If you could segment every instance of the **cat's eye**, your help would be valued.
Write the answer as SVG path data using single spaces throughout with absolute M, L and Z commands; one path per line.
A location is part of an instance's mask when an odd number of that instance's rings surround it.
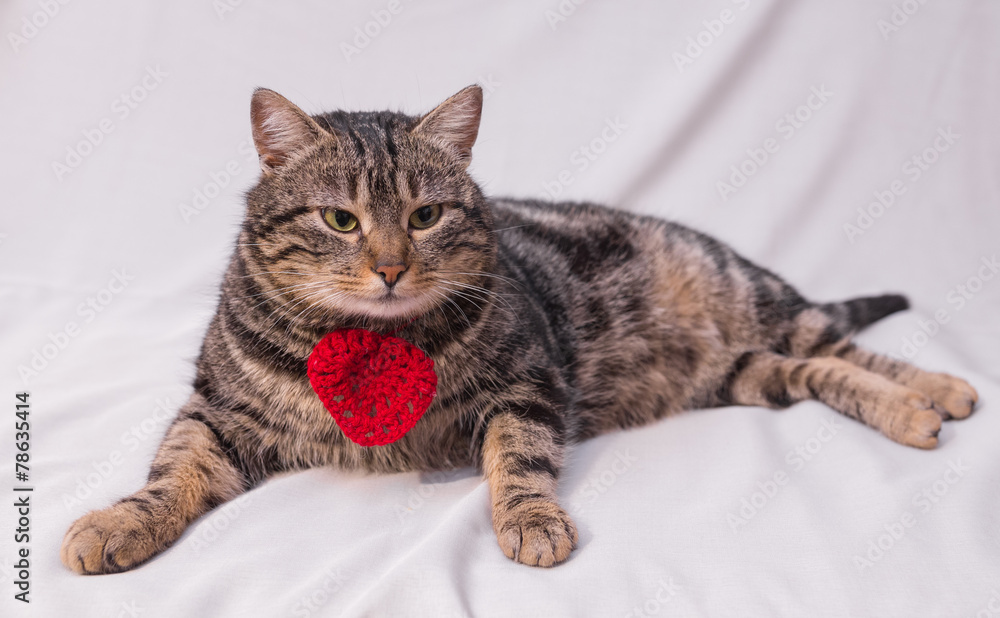
M 438 203 L 421 207 L 412 213 L 409 219 L 409 224 L 416 229 L 425 229 L 434 225 L 439 219 L 441 215 L 441 207 Z
M 340 232 L 349 232 L 355 230 L 358 224 L 357 218 L 352 214 L 344 210 L 336 209 L 323 209 L 323 215 L 324 219 L 329 226 Z

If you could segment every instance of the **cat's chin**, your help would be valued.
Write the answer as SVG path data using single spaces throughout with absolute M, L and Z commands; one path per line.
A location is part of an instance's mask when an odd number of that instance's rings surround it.
M 384 296 L 373 299 L 356 297 L 342 300 L 338 308 L 346 314 L 357 317 L 391 320 L 408 319 L 416 317 L 429 311 L 434 308 L 434 299 L 428 295 L 424 295 L 409 297 Z

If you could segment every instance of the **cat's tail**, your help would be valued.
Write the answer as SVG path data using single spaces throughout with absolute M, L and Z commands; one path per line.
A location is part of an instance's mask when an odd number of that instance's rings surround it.
M 834 303 L 811 304 L 796 317 L 793 329 L 776 348 L 778 352 L 799 357 L 809 357 L 828 354 L 840 350 L 846 350 L 851 337 L 860 330 L 880 319 L 889 315 L 909 308 L 909 302 L 904 296 L 892 294 L 879 296 L 858 298 Z
M 906 297 L 895 294 L 856 298 L 841 302 L 820 304 L 816 306 L 832 320 L 832 327 L 844 335 L 858 331 L 891 314 L 908 309 L 910 305 Z

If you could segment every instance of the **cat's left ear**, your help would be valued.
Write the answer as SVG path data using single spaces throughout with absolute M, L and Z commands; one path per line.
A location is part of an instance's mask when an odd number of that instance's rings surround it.
M 481 88 L 477 85 L 472 85 L 460 91 L 442 103 L 422 118 L 411 132 L 412 134 L 430 139 L 444 146 L 454 152 L 465 167 L 471 162 L 471 150 L 477 138 L 481 118 L 483 97 Z

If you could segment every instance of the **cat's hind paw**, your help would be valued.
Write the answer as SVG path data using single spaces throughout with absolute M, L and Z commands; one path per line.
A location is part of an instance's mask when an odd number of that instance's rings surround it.
M 971 415 L 978 399 L 978 392 L 966 381 L 950 375 L 941 373 L 926 373 L 915 387 L 929 396 L 947 412 L 945 419 L 963 419 Z

